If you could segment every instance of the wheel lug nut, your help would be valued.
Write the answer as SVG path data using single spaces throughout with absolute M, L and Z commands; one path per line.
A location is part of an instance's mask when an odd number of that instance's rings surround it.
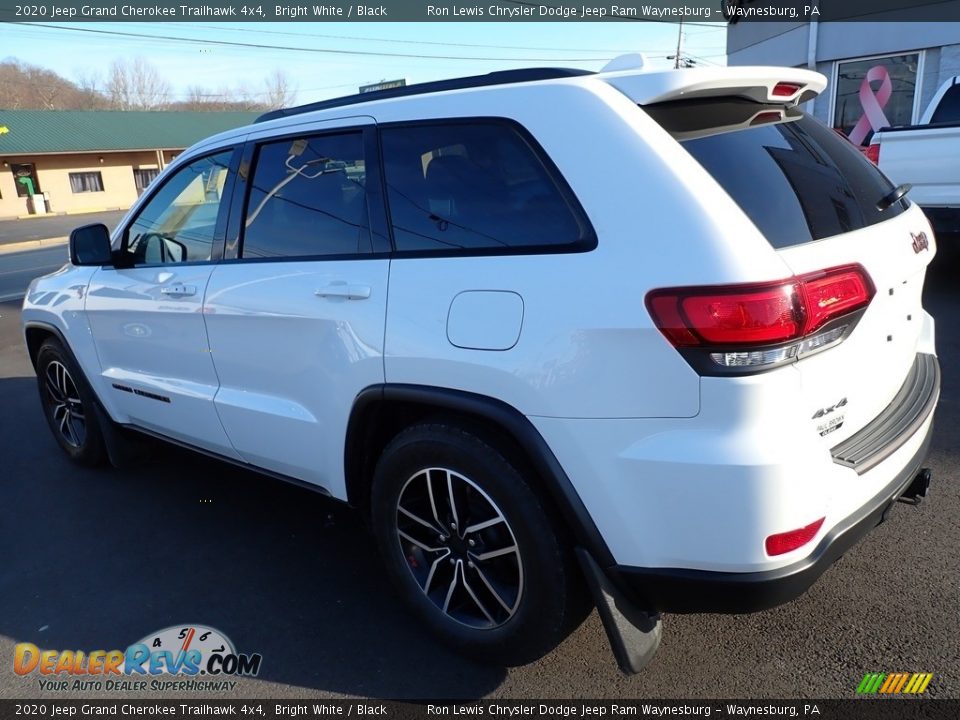
M 473 561 L 468 561 L 468 563 L 467 563 L 469 568 L 474 568 L 475 566 Z
M 450 528 L 453 530 L 457 530 L 457 526 L 456 522 L 451 522 L 450 524 Z
M 468 539 L 468 546 L 473 547 L 476 545 L 475 541 L 471 538 L 472 539 Z

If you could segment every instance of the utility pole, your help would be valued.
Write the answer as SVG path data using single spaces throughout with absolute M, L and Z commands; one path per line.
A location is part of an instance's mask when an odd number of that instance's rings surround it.
M 680 69 L 681 65 L 681 59 L 683 31 L 683 22 L 682 18 L 679 22 L 678 33 L 677 48 L 675 56 L 675 60 L 674 69 Z

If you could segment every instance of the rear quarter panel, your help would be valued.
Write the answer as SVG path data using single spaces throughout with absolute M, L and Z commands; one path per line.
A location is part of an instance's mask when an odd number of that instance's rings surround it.
M 643 304 L 646 293 L 653 287 L 779 279 L 790 273 L 756 229 L 712 179 L 674 140 L 623 94 L 601 81 L 578 79 L 450 93 L 368 108 L 379 122 L 452 117 L 504 117 L 517 121 L 538 141 L 577 196 L 598 235 L 598 248 L 586 253 L 470 257 L 396 258 L 391 265 L 385 363 L 387 382 L 428 384 L 472 391 L 501 399 L 529 415 L 560 417 L 690 417 L 699 413 L 699 378 L 654 326 Z M 512 348 L 500 352 L 453 347 L 445 331 L 452 299 L 464 290 L 510 291 L 521 295 L 524 309 L 520 337 Z

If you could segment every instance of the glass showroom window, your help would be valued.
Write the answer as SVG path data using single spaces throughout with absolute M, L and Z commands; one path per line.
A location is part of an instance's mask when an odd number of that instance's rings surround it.
M 80 172 L 78 173 L 70 173 L 69 176 L 72 193 L 100 192 L 104 191 L 102 176 L 100 172 Z
M 912 123 L 919 73 L 920 53 L 908 54 L 838 63 L 833 125 L 847 135 L 855 145 L 868 145 L 873 132 L 885 127 Z

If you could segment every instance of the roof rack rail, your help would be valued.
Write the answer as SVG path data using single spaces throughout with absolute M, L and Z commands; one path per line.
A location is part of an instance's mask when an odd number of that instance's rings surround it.
M 417 95 L 452 90 L 579 76 L 595 74 L 585 70 L 566 68 L 528 68 L 493 72 L 483 75 L 428 82 L 352 95 L 268 112 L 257 118 L 255 123 L 316 111 L 385 99 Z

